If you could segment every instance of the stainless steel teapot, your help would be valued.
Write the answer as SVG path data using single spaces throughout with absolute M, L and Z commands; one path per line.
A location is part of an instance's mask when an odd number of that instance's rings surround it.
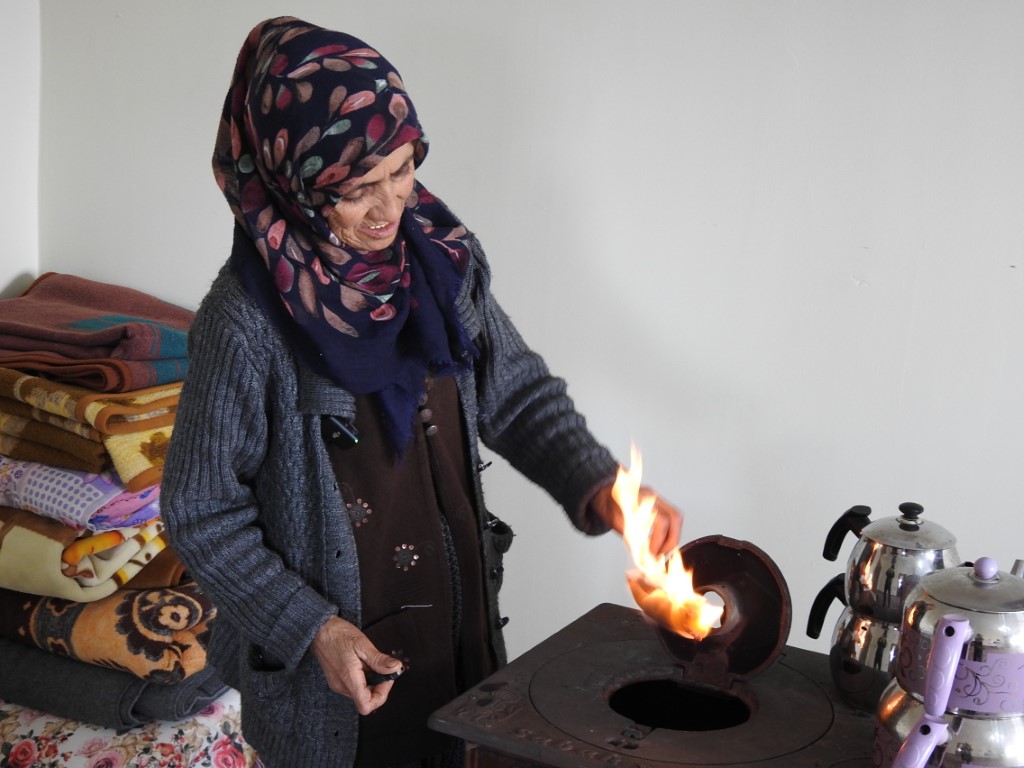
M 847 702 L 866 712 L 873 712 L 882 693 L 894 674 L 899 635 L 899 626 L 859 615 L 847 606 L 838 619 L 832 634 L 829 652 L 829 666 L 832 679 L 837 689 Z
M 860 537 L 849 557 L 845 574 L 845 592 L 847 604 L 856 614 L 885 622 L 900 624 L 906 597 L 925 574 L 960 563 L 954 536 L 942 526 L 921 518 L 923 507 L 915 502 L 905 502 L 899 505 L 900 516 L 869 521 L 870 507 L 854 506 L 842 515 L 830 529 L 823 550 L 825 559 L 835 560 L 847 531 Z
M 1024 581 L 1019 560 L 1012 572 L 1002 572 L 991 558 L 980 558 L 976 563 L 926 574 L 908 597 L 900 634 L 896 675 L 879 699 L 874 751 L 876 764 L 879 768 L 929 766 L 955 767 L 980 765 L 1001 768 L 1024 767 Z M 965 627 L 958 639 L 951 639 L 950 624 Z M 936 689 L 945 690 L 937 698 Z
M 851 507 L 833 524 L 826 538 L 822 554 L 826 559 L 836 560 L 846 534 L 852 531 L 859 539 L 850 555 L 845 572 L 834 577 L 816 596 L 809 615 L 807 634 L 813 638 L 819 637 L 827 611 L 835 599 L 847 605 L 833 630 L 829 655 L 831 676 L 838 690 L 848 702 L 863 710 L 873 712 L 884 689 L 894 675 L 900 623 L 906 596 L 926 573 L 959 562 L 953 535 L 937 524 L 921 519 L 923 508 L 920 504 L 905 502 L 899 506 L 901 516 L 870 521 L 870 507 L 859 505 Z

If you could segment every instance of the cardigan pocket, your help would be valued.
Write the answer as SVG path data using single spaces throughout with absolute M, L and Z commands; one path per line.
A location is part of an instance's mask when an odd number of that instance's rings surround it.
M 322 706 L 324 698 L 323 689 L 325 684 L 316 659 L 304 658 L 296 669 L 286 669 L 273 658 L 268 658 L 258 645 L 249 644 L 245 667 L 242 674 L 241 685 L 242 705 L 246 712 L 247 727 L 255 734 L 262 734 L 260 738 L 279 738 L 286 734 L 292 739 L 312 742 L 322 739 L 323 719 L 310 713 Z M 246 708 L 247 701 L 254 705 Z
M 295 671 L 286 669 L 284 664 L 270 656 L 262 647 L 254 644 L 249 644 L 247 669 L 244 671 L 242 685 L 262 701 L 280 699 L 282 693 L 290 689 L 293 684 Z

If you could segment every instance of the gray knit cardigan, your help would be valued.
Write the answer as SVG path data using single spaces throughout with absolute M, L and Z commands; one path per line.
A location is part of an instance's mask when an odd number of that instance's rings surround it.
M 354 537 L 321 436 L 321 416 L 352 417 L 353 395 L 298 364 L 283 338 L 225 266 L 199 308 L 190 332 L 190 369 L 182 392 L 162 482 L 161 509 L 173 546 L 197 582 L 218 608 L 208 658 L 242 696 L 243 734 L 272 768 L 350 767 L 358 737 L 358 715 L 350 700 L 330 691 L 309 645 L 323 623 L 334 614 L 360 626 L 360 578 Z M 551 376 L 542 359 L 528 348 L 490 292 L 490 269 L 477 242 L 458 301 L 458 314 L 482 353 L 473 372 L 457 378 L 473 468 L 479 467 L 479 440 L 548 492 L 566 510 L 576 526 L 590 534 L 604 531 L 581 511 L 596 488 L 612 479 L 618 465 L 609 452 L 594 439 L 567 394 L 563 380 Z M 499 536 L 502 526 L 489 526 L 478 471 L 473 471 L 474 488 L 481 529 L 485 575 L 498 565 L 512 535 Z M 492 647 L 500 664 L 506 661 L 497 603 L 498 581 L 486 583 Z

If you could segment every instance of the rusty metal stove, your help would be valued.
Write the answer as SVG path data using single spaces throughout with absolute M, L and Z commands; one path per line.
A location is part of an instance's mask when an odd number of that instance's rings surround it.
M 826 655 L 786 646 L 791 614 L 788 589 L 775 564 L 754 545 L 716 535 L 683 546 L 683 556 L 699 591 L 715 591 L 726 607 L 721 626 L 699 644 L 652 625 L 640 611 L 611 604 L 601 604 L 432 715 L 430 727 L 470 742 L 471 763 L 482 768 L 509 768 L 519 766 L 654 768 L 720 766 L 770 768 L 870 768 L 874 718 L 845 704 L 834 689 Z

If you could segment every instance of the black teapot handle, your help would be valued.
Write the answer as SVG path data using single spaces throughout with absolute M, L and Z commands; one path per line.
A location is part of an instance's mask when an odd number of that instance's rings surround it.
M 838 600 L 847 606 L 844 583 L 845 579 L 844 574 L 836 574 L 819 592 L 812 603 L 806 631 L 807 635 L 813 639 L 817 639 L 820 635 L 828 609 L 834 600 Z
M 851 532 L 858 536 L 866 525 L 870 522 L 869 517 L 871 511 L 870 507 L 862 505 L 856 505 L 844 512 L 828 532 L 823 549 L 823 558 L 832 561 L 836 560 L 844 538 L 847 532 Z

